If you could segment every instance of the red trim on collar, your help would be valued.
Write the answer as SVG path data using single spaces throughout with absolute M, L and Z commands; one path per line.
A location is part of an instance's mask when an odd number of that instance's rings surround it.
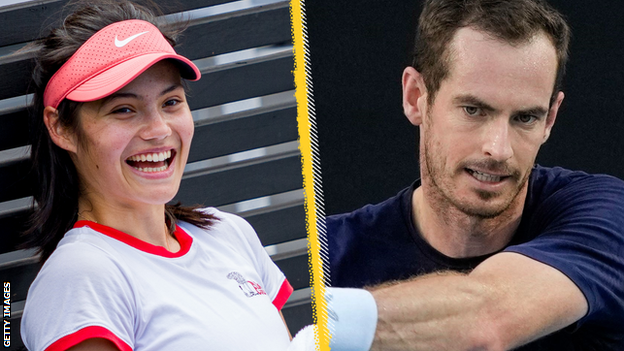
M 88 227 L 100 233 L 122 242 L 139 250 L 144 252 L 169 258 L 174 258 L 183 256 L 189 251 L 193 240 L 185 231 L 176 225 L 174 235 L 180 245 L 180 250 L 174 253 L 161 246 L 157 246 L 146 242 L 116 229 L 90 221 L 84 220 L 80 220 L 75 223 L 73 227 L 74 228 Z

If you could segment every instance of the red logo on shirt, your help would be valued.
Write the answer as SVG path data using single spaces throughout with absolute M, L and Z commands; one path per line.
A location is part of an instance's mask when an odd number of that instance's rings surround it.
M 235 280 L 238 284 L 241 290 L 247 297 L 251 297 L 259 295 L 266 295 L 266 293 L 260 285 L 254 281 L 246 280 L 240 273 L 236 272 L 230 272 L 226 278 Z

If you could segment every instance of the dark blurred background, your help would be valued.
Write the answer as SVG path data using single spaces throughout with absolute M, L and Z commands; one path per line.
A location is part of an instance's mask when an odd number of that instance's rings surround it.
M 401 76 L 403 68 L 409 63 L 417 17 L 420 12 L 421 1 L 337 0 L 306 0 L 307 23 L 314 97 L 320 147 L 322 177 L 326 214 L 350 211 L 369 203 L 377 203 L 393 195 L 419 177 L 417 150 L 418 129 L 410 124 L 402 113 Z M 551 4 L 567 17 L 573 34 L 564 86 L 565 98 L 550 139 L 541 149 L 537 162 L 546 166 L 559 166 L 595 173 L 606 173 L 624 179 L 624 45 L 624 2 L 617 0 L 598 1 L 550 0 Z

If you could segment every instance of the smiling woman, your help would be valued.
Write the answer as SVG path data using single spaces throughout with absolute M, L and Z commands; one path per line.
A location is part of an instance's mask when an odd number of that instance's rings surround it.
M 33 76 L 36 89 L 32 117 L 33 146 L 32 159 L 38 177 L 35 196 L 38 205 L 29 230 L 29 246 L 39 248 L 44 265 L 30 288 L 22 320 L 21 335 L 28 350 L 160 350 L 174 344 L 176 349 L 246 349 L 287 350 L 290 336 L 279 312 L 293 290 L 284 275 L 268 256 L 252 227 L 241 218 L 215 209 L 166 205 L 177 194 L 189 153 L 194 126 L 182 79 L 197 80 L 202 75 L 192 62 L 174 51 L 176 31 L 161 24 L 149 10 L 126 1 L 86 1 L 40 44 Z

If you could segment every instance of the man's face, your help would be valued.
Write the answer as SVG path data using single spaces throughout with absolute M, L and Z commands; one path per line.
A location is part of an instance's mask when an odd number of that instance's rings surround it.
M 556 51 L 545 34 L 538 34 L 527 43 L 512 46 L 471 28 L 462 28 L 456 34 L 451 44 L 449 74 L 442 82 L 432 105 L 427 105 L 425 92 L 418 100 L 415 117 L 406 109 L 407 117 L 415 124 L 420 125 L 421 137 L 421 169 L 423 186 L 428 188 L 434 197 L 473 217 L 492 218 L 501 214 L 515 202 L 521 204 L 526 194 L 527 181 L 540 146 L 548 137 L 564 94 L 560 94 L 551 108 L 550 103 L 557 67 Z

